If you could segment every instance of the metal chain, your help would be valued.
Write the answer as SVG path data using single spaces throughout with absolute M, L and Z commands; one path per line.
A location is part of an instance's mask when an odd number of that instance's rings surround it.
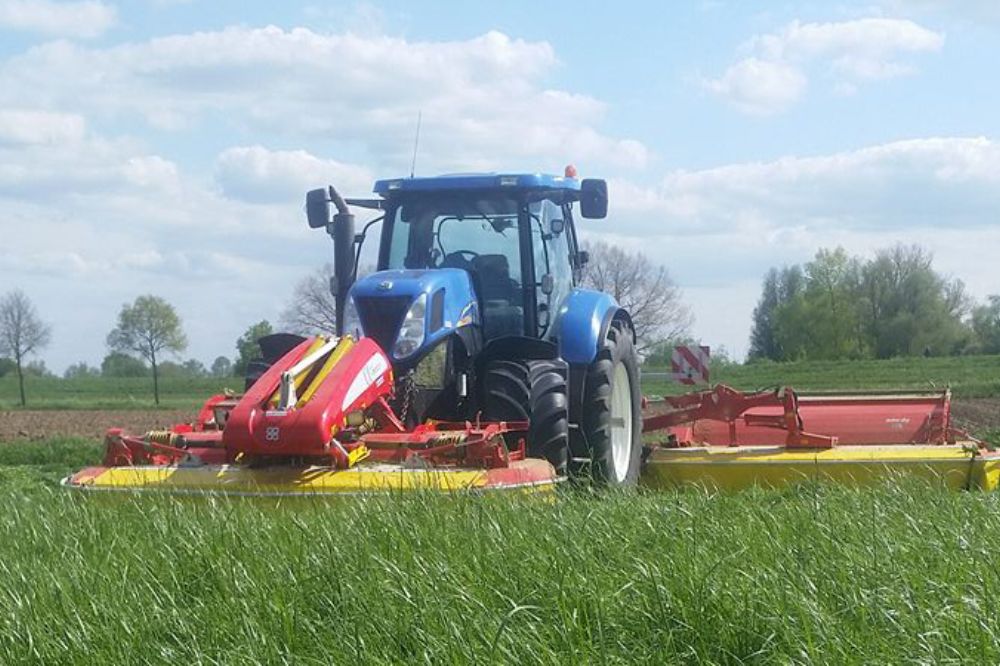
M 414 383 L 413 378 L 414 374 L 414 370 L 412 369 L 400 378 L 400 382 L 402 390 L 402 404 L 399 417 L 402 422 L 406 423 L 408 419 L 411 401 L 414 388 Z

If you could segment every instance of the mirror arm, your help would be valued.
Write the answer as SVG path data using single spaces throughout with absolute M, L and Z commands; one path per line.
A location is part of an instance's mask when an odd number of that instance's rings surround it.
M 375 224 L 384 221 L 385 215 L 383 214 L 368 222 L 363 228 L 360 234 L 357 234 L 354 241 L 356 246 L 355 253 L 355 258 L 352 277 L 352 282 L 356 281 L 358 268 L 362 246 L 369 228 Z

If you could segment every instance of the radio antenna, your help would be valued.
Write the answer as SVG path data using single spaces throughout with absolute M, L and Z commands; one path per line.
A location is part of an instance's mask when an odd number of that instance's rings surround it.
M 422 116 L 422 109 L 418 114 L 412 159 L 411 166 L 411 172 L 410 177 L 413 178 L 415 174 L 415 168 L 418 150 Z

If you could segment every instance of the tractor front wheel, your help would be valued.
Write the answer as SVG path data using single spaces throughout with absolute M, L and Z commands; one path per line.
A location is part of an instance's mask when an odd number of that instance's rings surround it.
M 627 323 L 617 320 L 612 323 L 602 348 L 588 369 L 584 387 L 582 422 L 582 428 L 591 463 L 590 469 L 595 482 L 613 486 L 630 486 L 636 483 L 639 475 L 642 455 L 642 441 L 641 398 L 638 363 L 631 329 Z
M 483 383 L 484 402 L 483 417 L 489 421 L 528 421 L 527 456 L 547 459 L 560 475 L 565 474 L 568 460 L 568 423 L 567 368 L 563 361 L 536 360 L 522 361 L 500 360 L 488 363 Z

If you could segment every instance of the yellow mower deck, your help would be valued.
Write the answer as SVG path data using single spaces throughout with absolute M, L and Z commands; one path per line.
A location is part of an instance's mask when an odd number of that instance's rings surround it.
M 948 445 L 847 445 L 824 449 L 789 449 L 783 446 L 714 446 L 679 448 L 657 448 L 649 457 L 641 479 L 643 485 L 660 488 L 692 484 L 725 490 L 737 490 L 754 486 L 779 487 L 808 480 L 831 481 L 841 484 L 860 486 L 899 476 L 911 476 L 943 482 L 948 487 L 956 489 L 970 488 L 992 491 L 1000 484 L 1000 457 L 990 452 L 984 454 L 975 443 Z
M 277 496 L 359 494 L 386 492 L 429 491 L 459 492 L 467 491 L 516 490 L 523 492 L 547 492 L 553 490 L 558 480 L 547 461 L 531 459 L 513 462 L 509 468 L 488 470 L 450 469 L 409 469 L 389 464 L 369 465 L 363 464 L 344 470 L 316 466 L 306 467 L 283 466 L 256 468 L 238 465 L 90 467 L 64 479 L 63 486 L 87 490 L 130 491 L 158 491 L 170 493 L 214 493 L 232 495 Z

